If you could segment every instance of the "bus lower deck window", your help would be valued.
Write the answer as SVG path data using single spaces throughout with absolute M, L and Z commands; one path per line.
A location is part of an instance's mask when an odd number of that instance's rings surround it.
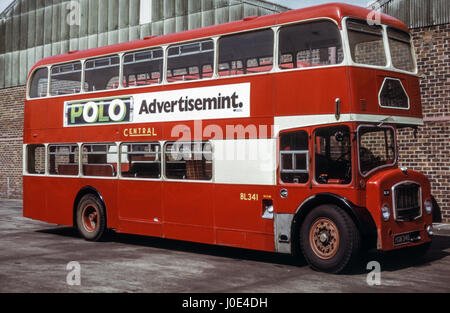
M 211 180 L 212 176 L 212 151 L 210 143 L 204 142 L 179 142 L 175 143 L 167 143 L 165 146 L 165 176 L 170 179 L 203 180 Z
M 79 150 L 77 144 L 68 144 L 64 145 L 49 145 L 48 150 L 48 160 L 49 174 L 54 175 L 62 175 L 77 176 L 79 171 L 79 161 L 78 163 L 79 155 Z
M 120 168 L 122 177 L 145 178 L 161 178 L 161 149 L 159 143 L 122 143 L 120 150 Z
M 117 172 L 117 148 L 115 144 L 109 144 L 96 143 L 92 144 L 84 144 L 82 147 L 82 171 L 84 176 L 102 176 L 111 177 L 116 176 Z
M 286 183 L 306 183 L 309 178 L 309 172 L 308 157 L 309 153 L 308 140 L 308 135 L 306 131 L 294 131 L 280 134 L 280 172 L 281 180 Z
M 41 144 L 30 144 L 32 145 L 27 145 L 27 172 L 30 174 L 40 174 L 44 175 L 45 173 L 45 146 Z

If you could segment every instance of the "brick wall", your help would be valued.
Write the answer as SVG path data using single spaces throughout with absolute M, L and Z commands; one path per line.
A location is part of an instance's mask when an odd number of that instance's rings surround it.
M 23 115 L 25 91 L 25 86 L 13 87 L 15 88 L 0 89 L 0 197 L 5 198 L 16 198 L 20 199 L 22 196 L 22 146 L 23 124 Z
M 424 75 L 420 80 L 421 94 L 425 125 L 419 127 L 415 139 L 412 131 L 406 129 L 398 132 L 399 136 L 401 166 L 405 166 L 425 173 L 431 181 L 432 193 L 441 212 L 442 221 L 450 223 L 450 134 L 449 130 L 450 124 L 450 49 L 450 24 L 439 26 L 411 29 L 418 62 L 419 72 Z

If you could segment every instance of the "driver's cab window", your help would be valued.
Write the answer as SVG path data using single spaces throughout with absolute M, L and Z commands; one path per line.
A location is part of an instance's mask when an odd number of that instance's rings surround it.
M 315 131 L 315 179 L 318 184 L 349 184 L 351 181 L 352 172 L 351 151 L 351 139 L 349 127 L 342 125 L 337 126 L 320 128 Z
M 280 172 L 281 180 L 285 183 L 306 183 L 309 178 L 309 168 L 308 155 L 309 151 L 308 146 L 308 135 L 306 131 L 293 131 L 280 134 Z

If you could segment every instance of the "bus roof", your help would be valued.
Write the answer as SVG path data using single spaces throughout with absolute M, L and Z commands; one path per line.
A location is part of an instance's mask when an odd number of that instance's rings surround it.
M 273 25 L 281 24 L 317 18 L 329 18 L 337 22 L 338 26 L 341 27 L 342 18 L 347 17 L 352 17 L 362 19 L 366 19 L 373 11 L 362 7 L 339 3 L 330 3 L 296 10 L 291 10 L 280 13 L 257 17 L 249 17 L 242 20 L 175 33 L 157 36 L 150 36 L 142 39 L 95 48 L 84 50 L 77 50 L 66 53 L 48 57 L 41 60 L 34 65 L 29 74 L 31 74 L 36 67 L 58 63 L 68 62 L 74 60 L 99 56 L 117 53 L 124 51 L 133 50 L 173 43 L 187 41 L 224 34 L 265 27 L 269 27 Z M 386 14 L 380 13 L 381 23 L 386 24 L 408 32 L 408 29 L 404 23 L 397 19 Z

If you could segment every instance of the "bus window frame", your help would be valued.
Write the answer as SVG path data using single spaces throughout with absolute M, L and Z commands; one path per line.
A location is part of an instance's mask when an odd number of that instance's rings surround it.
M 82 66 L 82 75 L 81 80 L 83 93 L 105 92 L 118 90 L 123 89 L 123 59 L 124 51 L 113 53 L 109 53 L 104 55 L 88 57 L 83 59 Z M 86 63 L 90 61 L 94 61 L 94 65 L 96 60 L 111 58 L 110 59 L 117 57 L 119 62 L 118 63 L 118 73 L 117 80 L 118 78 L 118 83 L 117 87 L 112 88 L 108 89 L 108 81 L 106 84 L 104 89 L 88 91 L 85 90 L 86 84 Z M 95 66 L 90 70 L 95 70 L 96 68 Z M 116 67 L 110 64 L 109 67 Z M 106 67 L 101 66 L 100 69 L 104 68 Z M 110 80 L 114 78 L 114 76 L 110 78 Z M 81 93 L 77 93 L 77 95 L 79 94 Z M 89 83 L 88 86 L 89 89 Z
M 23 162 L 22 170 L 23 168 L 22 174 L 25 176 L 32 176 L 43 177 L 48 176 L 47 165 L 47 153 L 48 145 L 50 144 L 44 143 L 29 143 L 23 145 L 23 157 L 22 164 Z M 30 173 L 28 169 L 29 169 L 29 161 L 28 157 L 29 157 L 28 151 L 28 147 L 33 145 L 36 146 L 43 146 L 44 148 L 44 173 Z
M 222 34 L 218 40 L 218 45 L 216 48 L 218 52 L 218 58 L 216 64 L 215 64 L 219 73 L 220 64 L 225 64 L 220 62 L 220 40 L 223 38 L 235 36 L 244 35 L 247 33 L 262 32 L 269 30 L 272 32 L 272 38 L 273 42 L 272 43 L 272 62 L 270 70 L 266 71 L 258 72 L 253 72 L 241 74 L 228 74 L 223 76 L 219 75 L 220 78 L 227 78 L 240 77 L 244 76 L 245 77 L 254 74 L 265 74 L 269 73 L 274 72 L 275 64 L 276 62 L 273 48 L 276 46 L 278 47 L 278 33 L 274 30 L 274 26 L 268 26 L 264 27 L 246 30 L 233 33 Z M 246 60 L 236 60 L 230 62 L 235 62 L 240 61 L 242 62 L 242 71 L 248 71 L 248 62 L 250 59 Z M 237 70 L 230 67 L 227 71 Z M 241 61 L 246 61 L 244 66 L 244 62 Z M 259 58 L 258 56 L 254 58 Z
M 126 180 L 143 181 L 163 181 L 164 163 L 163 150 L 164 142 L 160 141 L 148 141 L 130 142 L 126 141 L 128 142 L 123 142 L 117 143 L 118 151 L 118 173 L 117 178 L 120 179 Z M 122 146 L 128 144 L 158 144 L 161 150 L 160 150 L 159 154 L 161 159 L 160 162 L 160 173 L 159 178 L 141 177 L 127 177 L 122 175 L 122 154 L 128 154 L 128 152 L 124 153 L 122 153 Z
M 311 171 L 312 173 L 312 177 L 311 181 L 315 188 L 326 188 L 331 186 L 333 188 L 348 188 L 354 186 L 356 180 L 356 173 L 355 166 L 358 166 L 357 162 L 354 156 L 356 143 L 355 145 L 354 140 L 355 133 L 353 124 L 343 123 L 338 123 L 336 124 L 328 124 L 318 125 L 313 128 L 311 132 L 311 143 L 312 163 L 311 161 L 313 167 Z M 351 161 L 350 164 L 352 173 L 351 174 L 351 179 L 348 184 L 332 183 L 321 183 L 316 180 L 316 141 L 317 131 L 323 128 L 339 127 L 344 126 L 348 128 L 350 136 L 350 145 L 351 143 L 350 152 Z
M 391 59 L 392 66 L 395 70 L 400 71 L 404 71 L 408 73 L 418 73 L 417 57 L 415 51 L 414 46 L 413 37 L 410 33 L 400 29 L 387 25 L 383 25 L 384 27 L 384 31 L 386 35 L 387 44 L 389 48 L 389 55 Z M 413 72 L 408 71 L 400 69 L 394 66 L 391 55 L 390 42 L 389 43 L 390 38 L 388 34 L 388 29 L 390 28 L 396 31 L 403 32 L 409 35 L 410 52 L 411 54 L 414 70 Z
M 386 66 L 381 66 L 365 64 L 356 63 L 351 56 L 351 51 L 349 43 L 349 35 L 347 25 L 347 21 L 351 19 L 365 22 L 365 20 L 359 18 L 355 18 L 351 16 L 345 16 L 342 20 L 341 24 L 342 30 L 343 41 L 345 45 L 344 48 L 344 59 L 347 66 L 350 66 L 366 68 L 390 71 L 414 76 L 419 77 L 417 63 L 417 57 L 414 50 L 414 46 L 412 40 L 412 36 L 410 36 L 413 62 L 415 70 L 412 72 L 399 69 L 394 67 L 392 63 L 392 59 L 390 51 L 389 43 L 389 39 L 387 33 L 387 28 L 390 27 L 396 29 L 396 28 L 385 24 L 381 24 L 382 30 L 383 44 L 386 56 Z
M 277 27 L 274 48 L 277 48 L 273 55 L 274 57 L 274 69 L 276 66 L 276 72 L 286 72 L 300 70 L 304 70 L 319 69 L 337 67 L 344 66 L 348 65 L 347 59 L 351 60 L 351 56 L 347 55 L 346 47 L 348 46 L 347 37 L 344 36 L 343 31 L 335 20 L 330 18 L 315 18 L 306 20 L 282 24 L 277 25 Z M 288 69 L 280 69 L 279 51 L 280 30 L 284 27 L 293 26 L 311 23 L 315 23 L 316 22 L 330 22 L 334 23 L 337 28 L 340 38 L 341 42 L 341 46 L 343 57 L 340 63 L 325 65 L 323 64 L 316 66 L 300 67 Z
M 54 68 L 60 67 L 66 65 L 74 64 L 78 62 L 79 62 L 81 67 L 80 70 L 80 80 L 79 91 L 75 93 L 68 93 L 67 95 L 77 95 L 81 93 L 84 87 L 83 81 L 84 71 L 84 61 L 80 60 L 74 60 L 69 62 L 60 64 L 52 64 L 50 68 L 52 72 Z M 54 73 L 50 73 L 50 79 L 49 83 L 50 87 L 50 95 L 53 96 L 60 96 L 65 95 L 67 94 L 60 94 L 62 95 L 54 94 L 52 92 L 52 74 Z M 76 71 L 72 71 L 71 73 L 76 73 Z
M 384 78 L 380 88 L 378 92 L 378 103 L 379 107 L 387 109 L 404 110 L 408 111 L 411 107 L 411 103 L 409 94 L 408 93 L 405 88 L 401 79 L 388 76 L 384 77 Z M 408 106 L 406 107 L 398 107 L 382 105 L 381 102 L 381 94 L 383 90 L 385 84 L 387 80 L 395 80 L 399 82 L 401 87 L 407 98 Z
M 376 124 L 370 124 L 364 123 L 357 126 L 356 130 L 357 162 L 358 172 L 361 177 L 366 178 L 373 173 L 379 170 L 387 167 L 391 167 L 398 166 L 399 158 L 399 153 L 398 149 L 399 149 L 397 141 L 397 133 L 396 128 L 392 125 L 383 125 L 379 126 Z M 360 155 L 359 151 L 360 147 L 360 141 L 359 132 L 362 127 L 366 127 L 371 128 L 379 127 L 381 129 L 385 128 L 389 128 L 392 130 L 393 138 L 394 150 L 394 154 L 393 163 L 391 163 L 379 166 L 372 169 L 365 174 L 362 173 L 360 166 Z
M 112 176 L 95 176 L 85 175 L 83 169 L 84 164 L 86 163 L 83 163 L 83 159 L 84 151 L 83 150 L 84 146 L 97 146 L 106 145 L 106 146 L 110 145 L 114 146 L 118 149 L 119 145 L 118 142 L 110 141 L 108 142 L 84 142 L 79 145 L 79 154 L 80 152 L 79 160 L 79 164 L 80 176 L 78 176 L 82 178 L 99 179 L 118 179 L 119 177 L 118 168 L 119 170 L 119 157 L 118 150 L 114 153 L 112 153 L 106 152 L 106 157 L 110 154 L 114 154 L 117 158 L 116 162 L 116 167 L 115 171 Z M 94 154 L 96 153 L 91 153 Z M 95 164 L 97 163 L 92 163 Z M 73 177 L 75 176 L 70 176 Z
M 249 77 L 256 75 L 265 75 L 273 73 L 296 71 L 304 71 L 327 68 L 340 67 L 348 65 L 346 52 L 345 48 L 346 44 L 342 29 L 339 29 L 339 22 L 329 17 L 317 17 L 298 21 L 288 22 L 269 26 L 265 26 L 207 36 L 167 43 L 154 45 L 116 52 L 110 52 L 93 56 L 62 61 L 41 66 L 35 67 L 30 74 L 27 83 L 26 100 L 35 100 L 70 96 L 87 94 L 116 92 L 124 89 L 131 90 L 169 85 L 173 85 L 196 82 L 238 78 Z M 325 65 L 314 67 L 286 69 L 281 70 L 278 63 L 279 29 L 284 26 L 307 23 L 318 21 L 330 21 L 338 27 L 342 41 L 342 45 L 344 52 L 344 58 L 341 63 L 333 65 Z M 274 62 L 271 70 L 266 72 L 245 74 L 229 76 L 218 76 L 218 42 L 221 37 L 225 36 L 254 31 L 263 30 L 265 29 L 272 29 L 274 37 L 273 54 Z M 175 45 L 181 45 L 186 43 L 206 40 L 213 40 L 214 48 L 214 53 L 213 76 L 207 79 L 188 81 L 167 82 L 167 51 L 170 46 Z M 82 64 L 82 81 L 80 93 L 53 96 L 49 94 L 50 90 L 50 84 L 47 88 L 47 96 L 43 97 L 31 98 L 29 95 L 32 78 L 35 72 L 39 69 L 44 67 L 48 68 L 48 80 L 50 80 L 51 66 L 63 64 L 80 60 Z M 163 48 L 163 77 L 160 83 L 152 85 L 123 87 L 123 56 L 127 53 L 156 48 Z M 85 91 L 85 62 L 88 60 L 110 56 L 119 55 L 119 87 L 112 89 L 89 91 Z
M 214 172 L 214 148 L 213 141 L 209 140 L 193 140 L 189 141 L 171 140 L 167 140 L 165 141 L 160 141 L 162 149 L 161 151 L 162 163 L 162 175 L 163 181 L 174 182 L 179 182 L 200 183 L 215 183 Z M 177 143 L 183 143 L 181 144 L 187 143 L 191 144 L 200 143 L 204 144 L 207 143 L 210 145 L 211 149 L 210 154 L 211 152 L 211 178 L 207 180 L 193 179 L 186 179 L 168 178 L 166 174 L 166 146 L 169 144 L 174 144 Z
M 81 177 L 81 167 L 80 156 L 81 158 L 80 149 L 80 144 L 78 143 L 50 143 L 46 144 L 46 176 L 51 177 L 62 177 L 73 178 L 77 178 Z M 66 175 L 52 174 L 49 169 L 50 163 L 49 159 L 51 154 L 57 155 L 54 153 L 50 153 L 50 147 L 54 147 L 52 146 L 77 146 L 78 148 L 78 171 L 77 175 Z
M 89 57 L 79 58 L 39 66 L 34 68 L 28 77 L 26 97 L 27 100 L 35 100 L 86 94 L 102 93 L 106 93 L 118 91 L 125 89 L 130 90 L 136 90 L 167 85 L 173 85 L 197 82 L 248 77 L 255 75 L 264 75 L 272 73 L 277 73 L 295 71 L 305 71 L 319 69 L 349 66 L 386 70 L 411 75 L 418 77 L 417 56 L 415 53 L 411 35 L 411 49 L 415 71 L 411 72 L 395 68 L 392 64 L 392 60 L 389 47 L 389 39 L 387 35 L 387 27 L 396 28 L 385 24 L 381 24 L 383 31 L 383 38 L 384 48 L 386 52 L 387 66 L 379 66 L 355 63 L 352 59 L 348 39 L 347 20 L 350 19 L 362 20 L 351 16 L 346 16 L 341 19 L 340 25 L 336 20 L 329 17 L 319 17 L 296 21 L 236 31 L 223 33 L 217 35 L 200 37 L 196 38 L 161 44 L 154 45 L 116 52 L 110 52 Z M 286 69 L 281 70 L 279 67 L 278 57 L 279 41 L 279 30 L 284 26 L 314 22 L 319 21 L 330 21 L 338 27 L 341 38 L 344 57 L 341 63 L 332 65 L 324 65 L 313 67 Z M 265 29 L 272 29 L 274 36 L 274 49 L 273 54 L 274 62 L 271 70 L 267 72 L 243 74 L 230 76 L 218 76 L 218 42 L 221 37 L 231 35 L 254 31 L 263 30 Z M 167 51 L 169 46 L 174 45 L 179 45 L 191 42 L 206 40 L 213 40 L 214 48 L 214 53 L 213 76 L 207 79 L 188 81 L 167 82 Z M 48 68 L 48 81 L 50 82 L 51 76 L 51 66 L 58 65 L 79 60 L 82 64 L 82 81 L 80 93 L 74 94 L 58 95 L 54 96 L 50 95 L 50 83 L 47 85 L 47 95 L 43 97 L 38 97 L 34 98 L 30 97 L 30 91 L 31 83 L 34 73 L 39 69 L 44 68 Z M 160 83 L 151 85 L 123 87 L 123 56 L 127 53 L 156 48 L 163 48 L 163 66 L 162 79 Z M 90 91 L 85 91 L 85 63 L 87 60 L 109 56 L 118 54 L 119 58 L 119 86 L 114 89 L 110 89 Z
M 312 138 L 311 131 L 309 127 L 303 127 L 299 128 L 284 129 L 279 132 L 277 139 L 277 154 L 276 158 L 278 165 L 277 170 L 278 184 L 282 185 L 291 186 L 296 186 L 294 187 L 300 186 L 304 187 L 310 185 L 312 181 L 312 177 L 313 172 L 312 167 L 313 163 L 312 148 L 313 148 L 312 143 Z M 282 134 L 297 132 L 302 131 L 306 132 L 308 143 L 308 150 L 306 162 L 307 168 L 308 179 L 303 183 L 287 182 L 283 181 L 281 176 L 282 172 L 281 173 L 282 168 L 281 161 L 281 152 L 284 150 L 281 150 L 281 142 L 280 138 Z
M 218 78 L 215 75 L 217 67 L 216 62 L 216 58 L 218 45 L 218 40 L 214 40 L 213 37 L 205 37 L 205 38 L 173 43 L 166 45 L 166 49 L 163 49 L 163 74 L 163 79 L 160 84 L 156 85 L 170 84 L 170 85 L 178 83 L 193 82 L 205 81 L 214 79 Z M 168 58 L 169 60 L 168 52 L 170 48 L 177 47 L 182 47 L 180 46 L 196 43 L 203 44 L 201 43 L 211 41 L 213 44 L 213 63 L 211 64 L 212 68 L 212 77 L 200 78 L 192 80 L 168 81 Z M 171 71 L 176 70 L 175 68 Z M 164 67 L 165 63 L 165 69 Z M 199 71 L 200 74 L 200 68 Z
M 163 84 L 164 76 L 163 70 L 164 70 L 165 53 L 165 49 L 161 46 L 151 46 L 153 47 L 149 47 L 142 49 L 126 51 L 123 51 L 120 56 L 120 67 L 119 84 L 119 88 L 116 89 L 128 89 L 133 88 L 144 87 L 159 86 Z M 163 50 L 162 51 L 162 66 L 160 75 L 160 79 L 159 83 L 145 85 L 139 86 L 135 85 L 133 86 L 129 84 L 130 85 L 124 87 L 123 82 L 125 78 L 124 73 L 124 68 L 125 64 L 124 59 L 127 54 L 137 53 L 141 52 L 157 50 L 159 49 Z
M 51 98 L 50 93 L 50 82 L 51 76 L 50 72 L 52 66 L 56 65 L 56 63 L 54 64 L 49 64 L 41 66 L 34 68 L 27 78 L 26 89 L 26 99 L 29 100 L 37 100 L 42 99 Z M 47 81 L 46 96 L 40 97 L 32 97 L 30 96 L 31 90 L 31 85 L 35 74 L 38 70 L 46 68 L 47 70 Z M 57 63 L 59 64 L 63 64 L 68 62 L 60 62 L 62 63 Z M 69 95 L 65 95 L 65 96 L 72 95 L 74 94 L 67 94 Z M 79 93 L 75 95 L 78 95 L 82 93 L 82 92 Z

